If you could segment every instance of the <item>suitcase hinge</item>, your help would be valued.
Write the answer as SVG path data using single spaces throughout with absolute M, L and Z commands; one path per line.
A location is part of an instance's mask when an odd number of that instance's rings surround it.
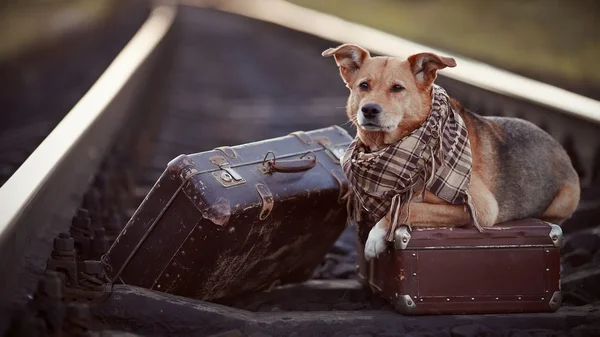
M 211 174 L 222 186 L 226 187 L 230 187 L 240 185 L 245 183 L 246 181 L 242 176 L 233 169 L 224 157 L 219 156 L 215 156 L 210 159 L 212 163 L 218 166 L 221 171 L 213 172 Z
M 261 197 L 262 203 L 262 209 L 258 219 L 262 220 L 266 219 L 272 211 L 274 204 L 274 199 L 272 193 L 266 185 L 260 183 L 256 185 L 256 189 Z

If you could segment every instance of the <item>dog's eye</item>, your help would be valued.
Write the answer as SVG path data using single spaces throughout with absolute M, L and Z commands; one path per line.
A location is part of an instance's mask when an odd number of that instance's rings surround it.
M 359 88 L 364 91 L 370 90 L 369 89 L 369 84 L 366 82 L 362 82 L 359 84 Z
M 400 85 L 396 84 L 397 85 L 393 85 L 391 89 L 392 92 L 399 92 L 403 90 L 405 88 Z

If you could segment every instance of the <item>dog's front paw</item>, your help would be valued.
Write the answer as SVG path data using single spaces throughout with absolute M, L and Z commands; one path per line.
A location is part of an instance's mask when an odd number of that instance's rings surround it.
M 386 232 L 385 230 L 380 228 L 380 226 L 376 225 L 370 230 L 365 246 L 364 255 L 367 261 L 371 259 L 376 257 L 385 250 L 386 246 L 385 238 Z

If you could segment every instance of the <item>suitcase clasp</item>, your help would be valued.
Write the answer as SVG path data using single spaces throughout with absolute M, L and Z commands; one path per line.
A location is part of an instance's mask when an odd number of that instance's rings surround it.
M 218 166 L 221 171 L 213 172 L 211 174 L 222 186 L 226 187 L 230 187 L 240 185 L 245 183 L 246 181 L 243 177 L 232 168 L 230 166 L 226 159 L 220 156 L 211 157 L 210 161 L 214 164 Z

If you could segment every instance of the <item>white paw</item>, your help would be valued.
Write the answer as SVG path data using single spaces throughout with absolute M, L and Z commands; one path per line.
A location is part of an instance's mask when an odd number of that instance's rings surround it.
M 386 232 L 385 230 L 380 228 L 380 226 L 376 225 L 370 230 L 365 246 L 364 255 L 367 261 L 371 259 L 376 257 L 385 250 L 386 246 L 385 238 Z

